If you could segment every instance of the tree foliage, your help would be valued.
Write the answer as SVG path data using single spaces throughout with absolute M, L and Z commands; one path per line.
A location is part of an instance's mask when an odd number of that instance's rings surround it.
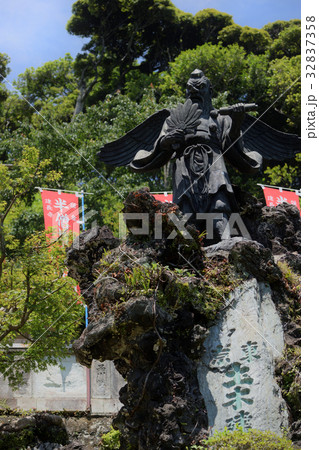
M 46 179 L 44 184 L 51 188 L 74 190 L 83 190 L 94 193 L 86 197 L 85 202 L 87 211 L 97 211 L 88 221 L 88 227 L 95 219 L 99 224 L 106 223 L 116 232 L 118 225 L 118 213 L 121 208 L 120 203 L 130 190 L 147 185 L 154 191 L 164 190 L 164 181 L 161 171 L 151 174 L 136 174 L 129 171 L 125 168 L 107 168 L 97 159 L 97 153 L 102 145 L 120 137 L 156 111 L 167 105 L 156 103 L 154 89 L 149 88 L 144 94 L 139 104 L 132 100 L 126 95 L 118 94 L 108 96 L 104 102 L 94 106 L 88 107 L 85 114 L 79 114 L 73 122 L 62 123 L 51 118 L 44 111 L 37 125 L 28 123 L 12 132 L 3 133 L 0 143 L 0 154 L 6 152 L 6 163 L 11 164 L 20 159 L 25 146 L 35 145 L 39 150 L 41 159 L 50 160 L 50 168 L 57 167 L 61 175 L 59 179 L 52 180 Z M 24 212 L 13 223 L 15 229 L 19 229 L 31 220 L 29 205 L 33 205 L 34 211 L 34 197 L 31 196 Z M 36 214 L 32 222 L 34 226 L 43 226 L 37 219 Z
M 45 370 L 49 364 L 59 363 L 61 359 L 69 354 L 68 346 L 79 333 L 79 326 L 83 316 L 83 306 L 77 303 L 78 295 L 75 290 L 75 284 L 71 277 L 63 277 L 65 253 L 59 243 L 49 246 L 45 235 L 33 233 L 25 241 L 19 252 L 11 252 L 11 257 L 6 258 L 3 264 L 0 285 L 0 322 L 1 326 L 0 339 L 0 371 L 9 381 L 11 385 L 17 386 L 21 383 L 23 375 L 31 370 Z M 25 350 L 12 350 L 12 345 L 17 339 L 27 345 Z
M 0 53 L 0 125 L 1 123 L 1 118 L 3 115 L 3 104 L 7 98 L 8 96 L 8 91 L 6 88 L 4 81 L 10 70 L 9 69 L 8 65 L 10 61 L 10 59 L 7 54 L 3 53 Z
M 299 55 L 291 58 L 285 57 L 271 61 L 269 68 L 270 77 L 267 94 L 271 103 L 278 110 L 287 117 L 287 123 L 291 131 L 297 132 L 300 135 L 301 105 L 301 56 Z
M 226 13 L 220 12 L 215 9 L 205 9 L 198 12 L 194 17 L 194 33 L 195 41 L 197 45 L 201 45 L 206 42 L 209 42 L 215 45 L 218 41 L 218 35 L 220 31 L 226 27 L 232 26 L 233 24 L 232 16 Z
M 70 54 L 66 54 L 64 58 L 60 58 L 54 61 L 50 61 L 45 63 L 37 69 L 31 68 L 27 69 L 23 74 L 19 75 L 17 81 L 13 83 L 17 90 L 24 98 L 19 101 L 22 108 L 27 104 L 29 107 L 29 116 L 35 115 L 36 111 L 49 114 L 51 118 L 55 118 L 62 121 L 69 121 L 74 111 L 75 101 L 78 93 L 77 88 L 77 81 L 74 68 L 74 61 Z
M 1 84 L 3 80 L 6 76 L 7 76 L 10 70 L 8 66 L 10 59 L 8 55 L 4 53 L 0 53 L 0 68 Z
M 280 20 L 270 23 L 266 24 L 263 28 L 266 32 L 267 31 L 270 36 L 273 40 L 278 38 L 280 33 L 285 29 L 290 26 L 295 25 L 301 26 L 301 20 L 297 19 L 293 19 L 289 21 L 284 21 Z
M 265 53 L 271 43 L 271 38 L 267 31 L 254 28 L 246 26 L 242 27 L 236 24 L 232 24 L 222 29 L 219 33 L 218 39 L 222 44 L 227 46 L 232 44 L 237 43 L 244 48 L 247 53 L 261 54 Z
M 142 66 L 147 73 L 151 73 L 154 69 L 161 70 L 167 67 L 167 62 L 181 50 L 180 43 L 183 28 L 187 25 L 188 15 L 180 11 L 168 0 L 139 0 L 135 1 L 119 0 L 105 1 L 89 0 L 77 0 L 73 5 L 73 14 L 67 25 L 68 31 L 73 34 L 89 38 L 89 42 L 84 47 L 85 51 L 101 57 L 100 63 L 105 79 L 114 82 L 114 88 L 122 87 L 126 73 L 134 66 L 134 62 L 139 58 L 144 58 Z M 119 68 L 116 78 L 112 80 L 115 67 Z
M 66 96 L 73 91 L 76 86 L 73 71 L 73 59 L 70 54 L 66 54 L 64 58 L 60 58 L 54 61 L 50 61 L 45 63 L 37 69 L 31 68 L 27 69 L 23 74 L 19 75 L 17 80 L 14 84 L 22 95 L 32 104 L 37 107 L 37 109 L 41 108 L 42 102 L 46 102 L 50 100 L 54 102 L 57 98 Z
M 160 88 L 165 95 L 170 95 L 174 93 L 184 96 L 185 87 L 191 72 L 199 67 L 211 81 L 214 96 L 227 91 L 228 95 L 227 100 L 232 101 L 231 98 L 238 98 L 242 92 L 243 76 L 242 78 L 243 69 L 246 64 L 245 60 L 246 54 L 244 49 L 235 44 L 226 48 L 220 44 L 214 45 L 207 43 L 192 50 L 188 50 L 181 53 L 170 65 L 170 70 L 162 74 L 161 78 Z
M 192 48 L 207 42 L 216 43 L 219 30 L 233 23 L 231 16 L 213 9 L 206 9 L 194 15 L 185 13 L 174 6 L 170 0 L 111 0 L 98 1 L 94 0 L 77 0 L 73 5 L 73 14 L 67 25 L 68 31 L 73 34 L 89 38 L 89 42 L 83 47 L 83 53 L 76 59 L 87 58 L 91 55 L 99 61 L 99 71 L 96 81 L 103 80 L 102 84 L 107 87 L 108 92 L 124 87 L 126 74 L 133 70 L 138 70 L 146 74 L 151 74 L 155 71 L 161 72 L 168 69 L 169 63 L 173 61 L 181 51 Z M 106 93 L 100 84 L 100 93 L 103 97 Z
M 239 38 L 239 42 L 245 49 L 248 53 L 252 52 L 256 54 L 260 54 L 265 53 L 271 41 L 271 38 L 265 30 L 261 30 L 245 26 L 242 31 Z
M 283 29 L 279 34 L 278 38 L 274 40 L 269 50 L 270 59 L 275 59 L 279 58 L 286 57 L 290 58 L 295 56 L 300 55 L 301 49 L 301 27 L 297 25 L 293 25 Z
M 218 41 L 222 43 L 225 46 L 231 45 L 235 43 L 238 43 L 242 32 L 242 28 L 244 28 L 237 24 L 232 24 L 225 27 L 219 31 L 218 36 Z
M 243 47 L 235 43 L 224 48 L 221 44 L 215 45 L 205 44 L 194 49 L 182 52 L 170 65 L 170 70 L 161 74 L 160 79 L 160 88 L 163 94 L 167 96 L 175 92 L 182 96 L 190 73 L 196 68 L 201 68 L 212 83 L 213 96 L 220 99 L 220 94 L 226 93 L 226 100 L 228 104 L 240 102 L 256 102 L 262 112 L 272 107 L 282 114 L 281 121 L 285 131 L 299 132 L 300 128 L 300 56 L 290 58 L 286 57 L 270 61 L 267 54 L 258 55 L 251 53 L 247 54 Z M 219 108 L 220 104 L 215 102 L 214 106 Z M 277 127 L 278 129 L 278 121 L 276 116 Z

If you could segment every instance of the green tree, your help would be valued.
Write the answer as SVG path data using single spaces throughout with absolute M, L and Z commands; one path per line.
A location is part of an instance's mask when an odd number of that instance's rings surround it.
M 278 186 L 295 189 L 299 189 L 301 184 L 301 169 L 300 165 L 301 161 L 301 155 L 300 153 L 296 155 L 295 161 L 288 163 L 287 162 L 281 165 L 276 165 L 271 167 L 267 167 L 264 172 L 264 177 L 262 183 L 271 185 Z
M 153 174 L 135 174 L 127 168 L 121 168 L 107 167 L 97 159 L 99 148 L 107 142 L 118 138 L 136 126 L 156 111 L 170 105 L 156 103 L 154 88 L 148 88 L 139 103 L 132 100 L 126 95 L 118 94 L 107 96 L 105 101 L 87 108 L 85 113 L 78 114 L 73 122 L 62 123 L 45 116 L 46 120 L 41 117 L 37 126 L 25 122 L 17 129 L 11 132 L 7 130 L 0 141 L 0 152 L 6 150 L 7 154 L 6 162 L 11 165 L 20 160 L 25 145 L 34 146 L 40 150 L 40 159 L 50 159 L 52 167 L 58 168 L 61 175 L 60 179 L 51 181 L 45 180 L 43 186 L 65 190 L 83 190 L 94 194 L 85 197 L 86 211 L 97 211 L 88 221 L 88 227 L 95 219 L 99 224 L 106 223 L 116 232 L 118 225 L 118 214 L 122 208 L 123 199 L 129 191 L 144 186 L 149 186 L 152 191 L 164 190 L 164 176 L 161 170 Z M 14 219 L 13 225 L 21 240 L 25 234 L 20 231 L 27 231 L 32 226 L 37 230 L 41 229 L 41 224 L 34 199 L 31 195 L 24 209 L 18 217 Z
M 66 54 L 64 58 L 60 58 L 54 61 L 50 61 L 45 63 L 37 69 L 31 68 L 27 69 L 23 74 L 19 75 L 17 80 L 14 84 L 24 97 L 32 104 L 41 108 L 43 102 L 65 96 L 72 92 L 75 86 L 76 86 L 73 73 L 73 59 L 70 54 Z
M 88 57 L 90 53 L 97 59 L 102 70 L 100 76 L 115 89 L 123 87 L 126 74 L 134 67 L 135 60 L 142 58 L 141 68 L 149 74 L 154 70 L 162 70 L 167 67 L 168 61 L 176 56 L 176 51 L 181 51 L 180 42 L 184 27 L 187 23 L 190 16 L 180 11 L 168 0 L 139 0 L 135 1 L 123 0 L 105 0 L 101 1 L 93 0 L 77 0 L 73 5 L 72 10 L 73 14 L 67 25 L 67 29 L 70 33 L 84 37 L 89 38 L 89 42 L 83 47 Z
M 13 94 L 13 105 L 10 105 L 11 98 L 8 102 L 8 107 L 11 106 L 11 110 L 19 108 L 22 114 L 26 114 L 26 108 L 28 107 L 26 117 L 32 117 L 36 124 L 40 119 L 36 118 L 35 110 L 47 115 L 54 119 L 61 121 L 70 121 L 73 113 L 78 92 L 77 79 L 75 72 L 73 59 L 70 54 L 66 54 L 63 58 L 45 63 L 36 69 L 32 68 L 28 68 L 24 73 L 19 75 L 17 80 L 13 83 L 18 91 L 24 98 L 18 100 L 17 94 Z M 13 114 L 17 115 L 16 110 Z
M 243 28 L 239 38 L 239 44 L 243 46 L 247 53 L 251 53 L 260 54 L 265 53 L 271 42 L 271 39 L 267 31 L 249 27 L 245 26 Z
M 269 53 L 270 59 L 276 59 L 281 58 L 285 56 L 289 58 L 295 56 L 300 55 L 301 51 L 301 27 L 297 25 L 293 25 L 283 29 L 279 34 L 278 38 L 274 40 L 272 44 L 269 49 Z
M 219 41 L 225 46 L 237 43 L 244 48 L 247 53 L 261 54 L 265 53 L 265 52 L 271 43 L 271 39 L 267 31 L 249 27 L 247 26 L 242 27 L 236 24 L 234 24 L 226 27 L 221 30 L 218 37 Z
M 73 4 L 72 15 L 67 25 L 68 32 L 89 39 L 76 59 L 75 65 L 78 82 L 78 97 L 74 115 L 84 110 L 84 106 L 95 104 L 109 93 L 113 93 L 118 89 L 123 90 L 129 81 L 130 96 L 132 92 L 132 79 L 136 78 L 139 83 L 145 83 L 149 80 L 141 75 L 149 76 L 168 70 L 170 64 L 183 52 L 208 43 L 215 44 L 219 42 L 224 46 L 237 44 L 244 48 L 245 52 L 262 56 L 272 45 L 274 54 L 286 45 L 291 45 L 291 49 L 282 54 L 291 56 L 297 54 L 298 49 L 294 48 L 296 35 L 290 29 L 289 36 L 284 34 L 279 41 L 272 43 L 272 39 L 277 39 L 280 32 L 298 25 L 298 21 L 293 20 L 288 22 L 278 21 L 259 29 L 234 24 L 231 15 L 212 9 L 206 9 L 199 12 L 194 16 L 177 9 L 170 0 L 78 0 Z
M 0 53 L 0 82 L 2 83 L 4 78 L 7 76 L 10 71 L 8 64 L 10 63 L 10 59 L 8 55 L 4 53 Z
M 269 105 L 269 100 L 266 94 L 269 84 L 270 75 L 269 70 L 269 62 L 268 58 L 266 54 L 258 55 L 251 53 L 246 57 L 246 65 L 243 72 L 243 94 L 246 102 L 250 102 L 252 101 L 258 104 L 260 112 L 266 110 Z
M 181 51 L 201 45 L 207 42 L 217 43 L 218 32 L 224 27 L 233 23 L 231 16 L 213 9 L 205 9 L 194 16 L 177 9 L 170 0 L 105 0 L 101 1 L 93 0 L 77 0 L 73 5 L 73 14 L 67 25 L 68 31 L 73 34 L 88 38 L 88 42 L 83 48 L 83 52 L 77 56 L 78 66 L 82 68 L 82 73 L 78 69 L 77 76 L 80 81 L 78 102 L 76 112 L 83 111 L 87 88 L 92 90 L 95 101 L 101 100 L 106 94 L 124 88 L 127 74 L 137 73 L 137 77 L 140 81 L 139 72 L 148 75 L 168 69 L 169 63 L 175 59 Z M 95 74 L 91 71 L 95 67 Z M 87 72 L 91 72 L 90 78 Z
M 7 54 L 3 53 L 0 53 L 0 106 L 2 101 L 3 102 L 7 96 L 7 91 L 4 84 L 4 81 L 7 75 L 9 74 L 10 70 L 8 66 L 10 59 Z
M 8 96 L 8 91 L 5 85 L 4 81 L 10 70 L 8 66 L 10 60 L 7 54 L 3 53 L 0 53 L 0 130 L 2 126 L 4 121 L 3 114 L 5 113 L 3 112 L 4 108 L 3 106 Z
M 32 234 L 25 239 L 22 246 L 12 231 L 11 222 L 24 203 L 24 199 L 44 175 L 48 181 L 58 179 L 60 175 L 56 172 L 48 169 L 50 161 L 46 160 L 39 161 L 39 151 L 33 147 L 25 147 L 20 159 L 11 169 L 0 163 L 0 322 L 0 371 L 14 387 L 20 384 L 24 373 L 33 370 L 44 370 L 48 365 L 59 362 L 68 352 L 67 344 L 78 335 L 80 321 L 83 316 L 83 309 L 77 303 L 77 296 L 74 289 L 74 280 L 64 275 L 65 268 L 64 263 L 65 253 L 59 241 L 50 245 L 44 232 Z M 27 344 L 24 352 L 13 350 L 12 345 L 17 338 Z
M 297 19 L 293 19 L 289 21 L 284 21 L 280 20 L 270 23 L 266 24 L 263 28 L 264 30 L 268 32 L 270 36 L 273 40 L 278 38 L 280 33 L 286 28 L 291 26 L 292 25 L 296 25 L 301 26 L 301 20 Z
M 159 87 L 163 95 L 167 96 L 175 94 L 184 97 L 185 87 L 190 74 L 195 68 L 201 68 L 212 83 L 213 97 L 218 100 L 222 95 L 225 102 L 229 104 L 240 102 L 256 102 L 259 106 L 260 113 L 270 109 L 270 114 L 263 116 L 263 120 L 283 131 L 300 133 L 300 55 L 291 58 L 285 57 L 269 61 L 267 53 L 259 55 L 251 53 L 247 55 L 243 47 L 234 44 L 224 47 L 220 44 L 216 45 L 206 44 L 195 49 L 182 52 L 170 65 L 170 70 L 161 74 L 159 78 L 160 82 Z M 216 99 L 213 104 L 217 107 L 222 106 Z
M 231 45 L 239 42 L 240 37 L 242 32 L 242 28 L 240 25 L 236 24 L 232 24 L 225 27 L 219 31 L 218 36 L 218 41 L 222 43 L 225 46 Z
M 277 110 L 287 118 L 288 131 L 294 132 L 300 135 L 301 107 L 301 56 L 299 55 L 291 58 L 285 57 L 271 61 L 269 68 L 270 76 L 268 90 L 267 94 L 271 103 L 274 104 L 274 108 Z
M 78 54 L 75 60 L 74 65 L 74 70 L 77 77 L 77 91 L 78 93 L 73 113 L 72 120 L 74 120 L 77 114 L 83 112 L 89 96 L 98 82 L 99 78 L 99 73 L 101 70 L 98 66 L 102 55 L 98 56 L 93 52 L 89 53 L 82 53 Z
M 3 103 L 2 110 L 2 114 L 0 117 L 0 130 L 3 134 L 7 131 L 11 132 L 19 128 L 22 123 L 30 122 L 34 116 L 35 111 L 24 99 L 19 96 L 16 92 L 8 91 L 7 97 Z
M 161 74 L 160 88 L 165 95 L 177 94 L 184 97 L 186 84 L 191 72 L 196 68 L 200 68 L 210 80 L 212 84 L 213 96 L 216 97 L 220 94 L 226 91 L 228 92 L 228 102 L 238 101 L 238 97 L 243 93 L 243 71 L 246 64 L 246 54 L 244 49 L 235 44 L 226 48 L 220 44 L 214 45 L 207 43 L 192 50 L 188 50 L 183 52 L 171 63 L 169 72 Z
M 215 45 L 218 41 L 218 35 L 220 31 L 226 27 L 233 26 L 232 16 L 226 13 L 221 12 L 214 9 L 205 9 L 198 12 L 194 17 L 194 32 L 193 37 L 197 45 L 202 45 L 206 42 L 209 42 Z

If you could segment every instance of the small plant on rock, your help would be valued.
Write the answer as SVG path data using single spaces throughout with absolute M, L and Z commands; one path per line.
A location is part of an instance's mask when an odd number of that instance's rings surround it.
M 104 450 L 106 449 L 110 449 L 115 450 L 120 448 L 120 431 L 116 430 L 112 427 L 111 427 L 110 431 L 102 436 L 100 445 L 100 449 Z

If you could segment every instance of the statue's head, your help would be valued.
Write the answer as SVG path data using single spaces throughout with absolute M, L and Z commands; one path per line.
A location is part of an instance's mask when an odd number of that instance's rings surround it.
M 197 103 L 203 112 L 209 113 L 212 108 L 211 101 L 212 95 L 212 91 L 211 84 L 208 78 L 204 76 L 204 74 L 201 70 L 197 69 L 192 72 L 190 77 L 187 83 L 186 90 L 186 97 L 191 99 L 193 103 Z

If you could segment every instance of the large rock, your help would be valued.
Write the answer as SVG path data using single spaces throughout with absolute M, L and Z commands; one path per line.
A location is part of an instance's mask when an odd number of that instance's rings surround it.
M 242 191 L 239 187 L 234 187 L 235 194 L 240 208 L 240 214 L 251 237 L 255 241 L 270 249 L 276 260 L 285 261 L 296 271 L 300 272 L 301 260 L 300 256 L 301 246 L 301 220 L 300 213 L 297 207 L 287 203 L 283 203 L 275 207 L 264 206 L 264 202 L 259 201 L 252 195 Z
M 251 221 L 251 231 L 255 240 L 236 238 L 206 248 L 206 257 L 198 232 L 191 227 L 187 229 L 193 239 L 184 239 L 180 232 L 175 239 L 168 238 L 175 229 L 169 219 L 169 213 L 180 214 L 176 205 L 162 205 L 145 190 L 130 194 L 124 206 L 124 212 L 150 213 L 150 232 L 154 231 L 154 218 L 157 213 L 162 215 L 163 236 L 160 240 L 150 237 L 131 234 L 121 243 L 114 239 L 108 230 L 96 229 L 96 237 L 85 235 L 78 249 L 71 249 L 68 258 L 70 274 L 86 287 L 84 297 L 89 305 L 90 323 L 73 346 L 78 361 L 89 367 L 94 359 L 104 360 L 111 359 L 127 383 L 120 391 L 120 400 L 124 405 L 113 422 L 113 426 L 121 431 L 121 449 L 159 450 L 186 449 L 207 435 L 209 426 L 215 429 L 234 428 L 235 424 L 278 432 L 292 423 L 298 428 L 298 411 L 288 411 L 279 386 L 276 382 L 276 363 L 283 355 L 284 345 L 298 345 L 298 311 L 292 319 L 296 305 L 295 292 L 276 263 L 272 249 L 278 230 L 279 256 L 296 254 L 298 246 L 283 237 L 285 230 L 291 236 L 298 224 L 295 212 L 284 206 L 272 220 L 262 205 L 251 202 L 245 214 Z M 127 227 L 137 226 L 133 220 Z M 282 386 L 287 379 L 281 378 Z
M 29 444 L 33 448 L 53 449 L 58 448 L 63 448 L 63 444 L 67 444 L 69 439 L 63 420 L 60 416 L 43 412 L 41 413 L 36 413 L 32 415 L 20 418 L 0 425 L 0 450 L 14 450 L 18 448 L 26 448 Z
M 251 279 L 236 289 L 229 298 L 229 307 L 221 313 L 220 317 L 215 325 L 209 329 L 209 335 L 205 342 L 205 352 L 198 368 L 198 373 L 200 388 L 205 400 L 208 416 L 209 426 L 214 430 L 222 431 L 226 426 L 230 429 L 234 429 L 237 424 L 245 429 L 254 428 L 261 430 L 270 430 L 279 434 L 288 427 L 288 413 L 287 408 L 274 377 L 276 359 L 282 357 L 284 348 L 284 334 L 280 318 L 272 300 L 270 287 L 262 283 L 258 283 L 256 279 Z

